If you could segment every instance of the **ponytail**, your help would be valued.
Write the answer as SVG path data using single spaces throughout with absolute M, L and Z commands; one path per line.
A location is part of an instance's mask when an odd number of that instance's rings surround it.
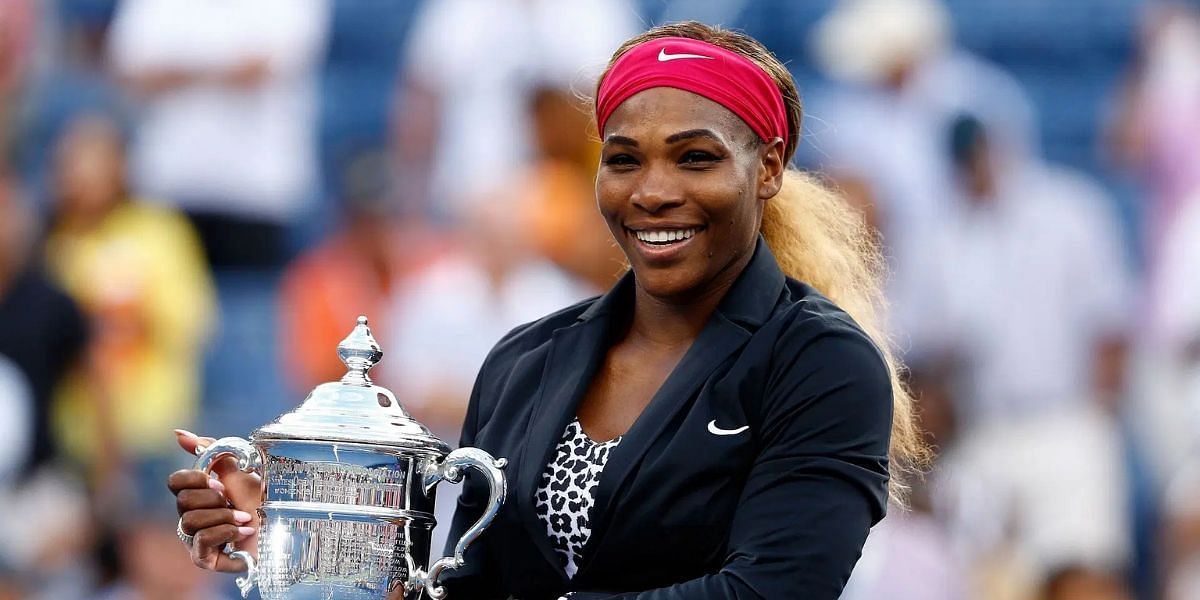
M 893 416 L 890 446 L 891 474 L 889 492 L 893 500 L 903 505 L 908 491 L 907 477 L 928 462 L 928 451 L 916 423 L 913 397 L 902 381 L 902 367 L 884 330 L 883 315 L 886 304 L 883 294 L 885 264 L 874 236 L 862 216 L 833 191 L 811 175 L 789 168 L 784 174 L 783 184 L 778 194 L 765 202 L 761 233 L 785 275 L 811 285 L 850 315 L 878 347 L 886 362 L 893 391 Z

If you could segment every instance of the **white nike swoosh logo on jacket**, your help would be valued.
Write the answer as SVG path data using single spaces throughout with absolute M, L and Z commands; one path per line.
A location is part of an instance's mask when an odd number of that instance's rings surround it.
M 749 424 L 735 429 L 724 429 L 717 426 L 715 419 L 708 423 L 707 429 L 711 434 L 719 436 L 725 436 L 736 435 L 749 429 Z

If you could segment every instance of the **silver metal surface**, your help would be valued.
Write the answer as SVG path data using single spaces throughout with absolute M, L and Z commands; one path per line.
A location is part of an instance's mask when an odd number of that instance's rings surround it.
M 426 469 L 423 485 L 427 495 L 431 496 L 438 483 L 443 480 L 456 483 L 462 480 L 464 466 L 478 469 L 489 482 L 489 505 L 477 522 L 465 532 L 456 544 L 453 555 L 439 559 L 426 572 L 419 570 L 407 581 L 409 592 L 424 590 L 432 600 L 440 600 L 446 596 L 446 590 L 437 583 L 443 571 L 456 569 L 465 565 L 464 554 L 469 546 L 495 518 L 506 495 L 506 480 L 501 469 L 508 463 L 505 458 L 496 459 L 486 452 L 475 448 L 461 448 L 452 452 L 438 464 L 429 464 Z
M 356 442 L 400 449 L 422 451 L 443 456 L 449 452 L 449 446 L 430 432 L 425 426 L 413 419 L 388 389 L 373 384 L 367 371 L 382 359 L 383 351 L 373 337 L 365 317 L 359 317 L 354 329 L 338 346 L 337 354 L 348 369 L 341 381 L 322 384 L 316 387 L 298 407 L 255 431 L 252 436 L 255 440 L 290 439 Z
M 258 474 L 263 481 L 257 556 L 228 547 L 225 553 L 248 564 L 247 575 L 237 580 L 244 597 L 257 585 L 264 600 L 382 600 L 395 591 L 410 600 L 425 597 L 440 600 L 447 592 L 437 581 L 444 571 L 461 567 L 465 550 L 493 520 L 506 496 L 505 461 L 473 447 L 449 452 L 450 447 L 409 416 L 390 391 L 372 384 L 368 372 L 384 355 L 371 333 L 366 318 L 361 316 L 352 333 L 338 346 L 338 354 L 349 370 L 340 381 L 319 385 L 299 407 L 254 432 L 249 440 L 225 437 L 199 452 L 196 468 L 208 471 L 221 457 L 234 456 L 240 469 Z M 477 469 L 487 479 L 491 496 L 485 515 L 459 539 L 453 555 L 430 564 L 429 557 L 436 484 L 443 480 L 460 482 L 466 467 Z

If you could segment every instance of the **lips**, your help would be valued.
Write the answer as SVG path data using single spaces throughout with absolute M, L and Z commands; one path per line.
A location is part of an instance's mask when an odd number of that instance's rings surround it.
M 670 261 L 677 257 L 685 248 L 691 245 L 698 235 L 704 232 L 706 228 L 702 226 L 688 225 L 645 225 L 647 226 L 626 227 L 626 232 L 633 241 L 632 246 L 643 258 L 646 263 L 660 263 Z

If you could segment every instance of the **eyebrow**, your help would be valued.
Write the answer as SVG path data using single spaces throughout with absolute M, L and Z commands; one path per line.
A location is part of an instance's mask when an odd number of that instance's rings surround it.
M 638 147 L 639 143 L 635 140 L 626 136 L 614 135 L 610 135 L 605 140 L 605 144 L 616 144 L 634 147 Z
M 664 139 L 667 144 L 673 144 L 685 140 L 703 137 L 712 139 L 719 142 L 721 141 L 720 137 L 712 131 L 708 129 L 693 129 L 675 133 Z M 639 143 L 634 139 L 624 136 L 614 134 L 609 136 L 605 140 L 605 144 L 616 144 L 634 147 L 638 147 Z
M 702 137 L 710 138 L 716 141 L 721 142 L 720 138 L 712 131 L 708 129 L 693 129 L 676 133 L 669 136 L 665 139 L 665 143 L 672 144 L 680 141 Z

